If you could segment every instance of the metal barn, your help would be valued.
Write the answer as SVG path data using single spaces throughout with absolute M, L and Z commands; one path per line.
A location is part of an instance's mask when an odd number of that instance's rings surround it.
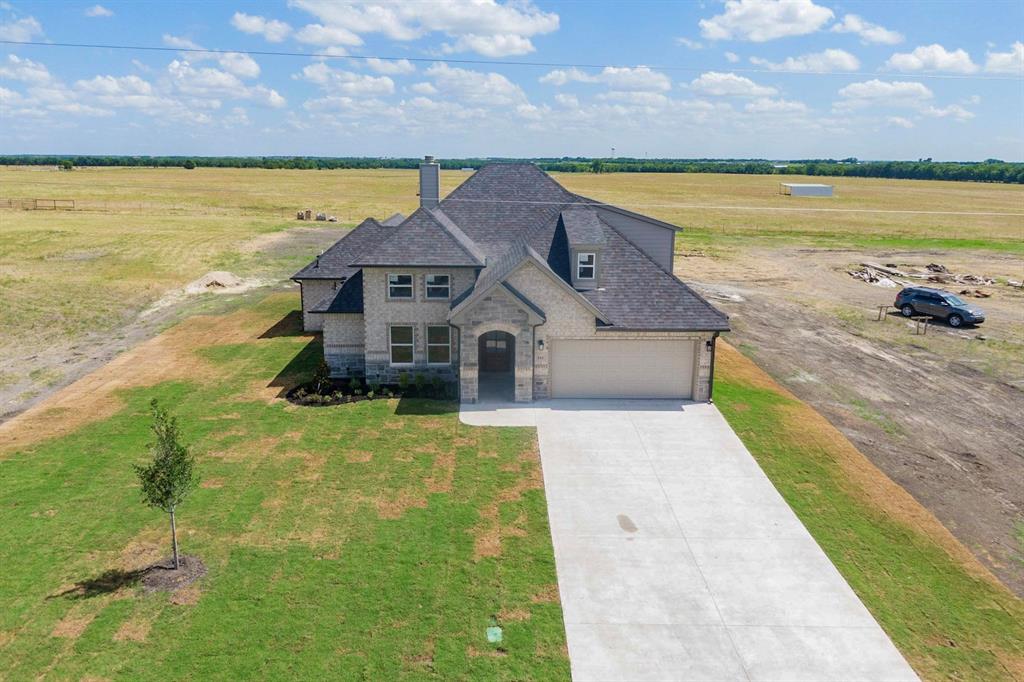
M 833 186 L 824 184 L 798 183 L 780 183 L 780 194 L 784 195 L 793 196 L 828 197 L 833 197 Z

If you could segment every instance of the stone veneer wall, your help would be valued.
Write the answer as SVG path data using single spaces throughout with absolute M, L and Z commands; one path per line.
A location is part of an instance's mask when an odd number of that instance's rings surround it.
M 425 296 L 425 278 L 427 274 L 446 274 L 450 276 L 452 298 L 456 297 L 475 282 L 475 271 L 470 268 L 403 268 L 363 268 L 364 310 L 365 372 L 368 380 L 383 383 L 398 383 L 400 374 L 405 373 L 412 379 L 416 374 L 439 375 L 446 380 L 454 380 L 458 374 L 460 346 L 458 342 L 456 330 L 452 330 L 451 362 L 446 366 L 428 365 L 426 358 L 426 330 L 428 325 L 447 325 L 451 300 L 427 300 Z M 388 329 L 392 325 L 411 325 L 414 329 L 414 365 L 391 366 Z M 414 275 L 414 297 L 410 300 L 392 300 L 387 298 L 387 277 L 389 273 Z
M 305 279 L 300 281 L 301 293 L 301 301 L 303 317 L 303 330 L 308 331 L 323 331 L 324 315 L 319 313 L 311 313 L 307 311 L 320 303 L 323 299 L 337 291 L 339 280 L 325 280 Z
M 362 377 L 365 373 L 365 361 L 364 322 L 362 313 L 330 313 L 323 315 L 323 343 L 325 359 L 331 369 L 331 377 Z
M 469 403 L 476 402 L 479 396 L 479 363 L 478 340 L 484 334 L 491 331 L 504 331 L 515 337 L 514 379 L 514 398 L 516 402 L 530 402 L 533 398 L 533 332 L 528 313 L 523 309 L 522 304 L 503 288 L 499 286 L 493 288 L 487 295 L 459 314 L 458 321 L 460 328 L 460 345 L 466 350 L 462 355 L 460 369 L 460 400 Z

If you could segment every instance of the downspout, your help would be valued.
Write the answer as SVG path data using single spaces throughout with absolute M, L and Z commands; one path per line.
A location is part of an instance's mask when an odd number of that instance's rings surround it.
M 717 339 L 721 333 L 716 331 L 713 335 L 711 342 L 712 343 L 711 350 L 710 377 L 709 375 L 709 389 L 708 402 L 713 403 L 714 374 L 715 366 L 715 359 L 717 343 Z
M 547 321 L 531 325 L 532 334 L 531 343 L 531 402 L 535 402 L 536 398 L 534 395 L 536 385 L 535 381 L 536 363 L 537 340 L 536 335 L 536 328 L 546 322 Z
M 463 348 L 462 345 L 461 329 L 458 325 L 452 324 L 449 319 L 449 325 L 457 330 L 459 350 L 459 361 L 457 375 L 458 393 L 459 403 L 462 403 L 461 377 Z

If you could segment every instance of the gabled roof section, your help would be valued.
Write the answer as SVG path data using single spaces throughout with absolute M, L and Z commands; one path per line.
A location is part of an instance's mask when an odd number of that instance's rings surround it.
M 459 243 L 463 248 L 485 265 L 487 261 L 487 257 L 471 239 L 438 207 L 430 210 L 431 215 L 442 224 L 445 228 Z
M 388 227 L 395 227 L 401 224 L 406 218 L 402 213 L 396 211 L 393 215 L 381 222 L 382 225 Z
M 341 286 L 337 292 L 312 308 L 309 312 L 320 313 L 363 313 L 364 309 L 363 300 L 363 272 L 359 270 Z
M 312 279 L 344 279 L 352 277 L 359 269 L 351 267 L 351 263 L 373 249 L 394 233 L 394 228 L 386 226 L 372 218 L 368 218 L 361 223 L 292 277 L 293 280 Z
M 480 257 L 482 253 L 462 231 L 452 232 L 444 223 L 428 209 L 419 208 L 397 228 L 390 228 L 390 237 L 349 264 L 355 267 L 380 266 L 435 267 L 484 267 L 485 261 Z
M 539 226 L 555 223 L 562 208 L 567 204 L 579 202 L 577 198 L 532 163 L 495 163 L 484 166 L 441 201 L 440 208 L 457 225 L 491 258 L 499 257 L 514 243 Z
M 484 269 L 480 274 L 470 294 L 453 302 L 449 319 L 471 306 L 497 285 L 504 284 L 503 280 L 527 262 L 531 262 L 556 284 L 572 296 L 584 307 L 605 323 L 610 323 L 607 317 L 595 304 L 584 297 L 554 271 L 548 264 L 524 239 L 517 242 L 500 258 Z M 520 299 L 525 298 L 510 286 L 505 287 Z M 535 310 L 540 311 L 534 304 L 529 303 Z
M 570 245 L 582 244 L 591 245 L 601 245 L 605 243 L 606 237 L 597 212 L 591 208 L 574 204 L 561 211 L 560 219 L 565 230 Z

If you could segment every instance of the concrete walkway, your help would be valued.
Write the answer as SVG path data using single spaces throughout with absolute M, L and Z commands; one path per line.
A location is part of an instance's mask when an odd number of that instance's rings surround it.
M 575 680 L 668 680 L 889 681 L 918 679 L 910 667 L 812 538 L 713 405 L 658 401 L 598 401 L 560 400 L 522 406 L 488 404 L 463 406 L 461 417 L 466 424 L 537 427 L 572 672 Z

